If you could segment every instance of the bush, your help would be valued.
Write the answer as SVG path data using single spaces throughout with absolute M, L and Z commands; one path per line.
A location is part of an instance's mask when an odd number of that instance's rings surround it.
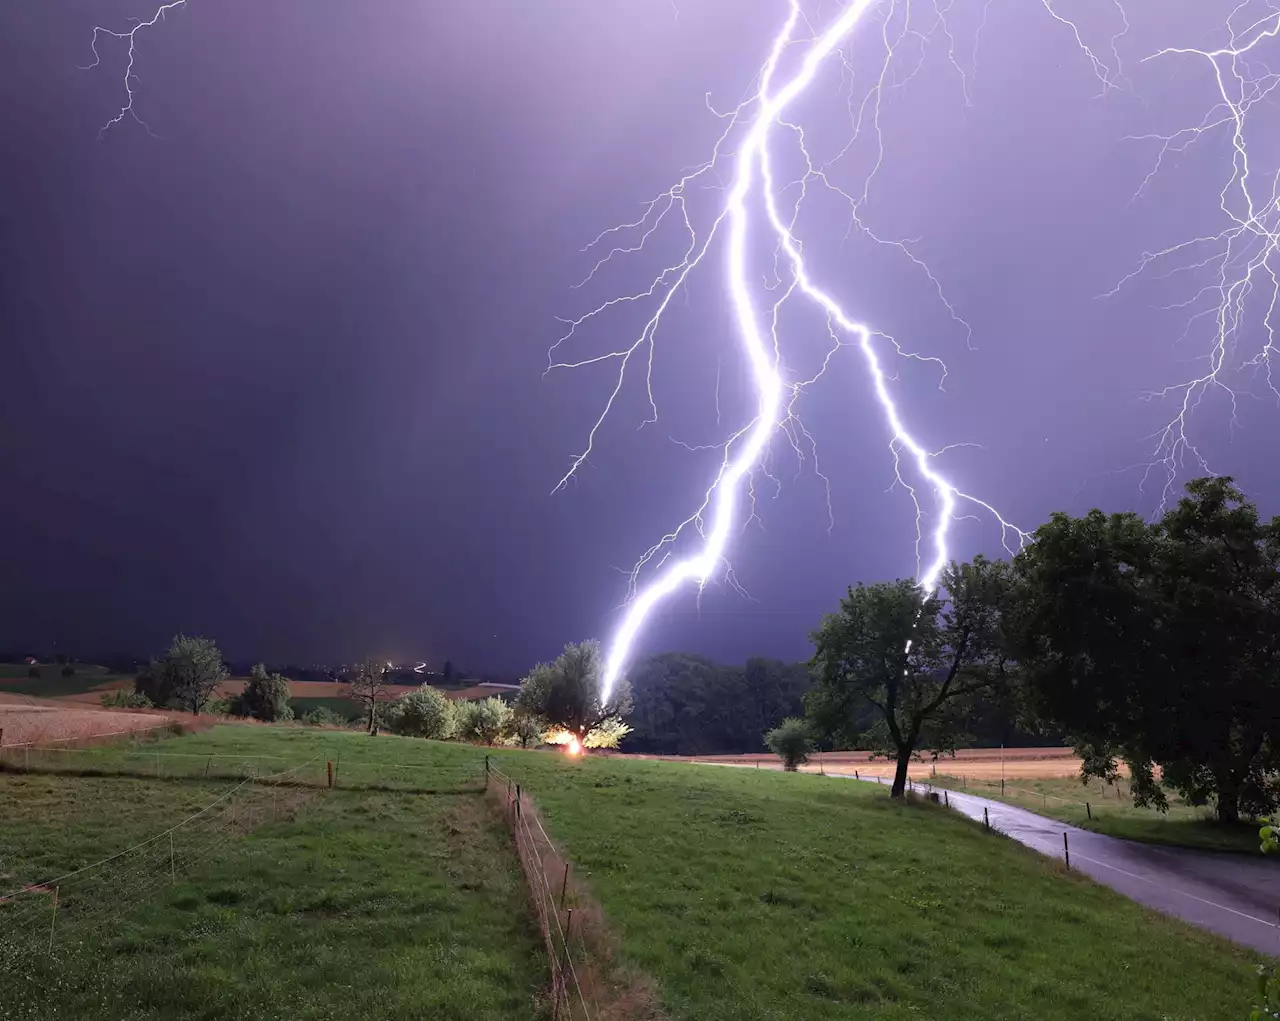
M 477 741 L 476 726 L 476 718 L 478 707 L 478 702 L 467 700 L 455 701 L 453 708 L 455 716 L 455 736 L 458 740 L 467 741 Z
M 395 733 L 415 737 L 444 740 L 453 736 L 457 721 L 453 703 L 439 690 L 429 685 L 423 685 L 418 690 L 403 696 L 394 702 L 388 715 L 387 727 Z
M 306 712 L 301 718 L 302 724 L 310 726 L 332 726 L 347 727 L 351 725 L 351 721 L 346 717 L 339 714 L 327 707 L 321 706 Z
M 250 717 L 266 722 L 287 721 L 293 719 L 293 712 L 289 705 L 290 694 L 288 681 L 278 673 L 268 674 L 263 664 L 257 664 L 252 668 L 250 677 L 243 692 L 234 700 L 233 709 L 236 715 Z
M 67 678 L 75 676 L 76 672 L 73 666 L 69 665 L 64 665 L 61 670 L 61 677 Z
M 509 743 L 518 745 L 523 748 L 539 745 L 544 739 L 546 728 L 544 721 L 534 714 L 517 708 L 513 712 L 511 720 L 507 730 L 507 739 Z
M 229 698 L 222 697 L 208 700 L 202 708 L 203 714 L 223 716 L 240 715 L 236 711 L 235 700 Z
M 787 771 L 796 771 L 798 766 L 807 762 L 812 748 L 812 740 L 807 723 L 803 720 L 793 717 L 784 720 L 781 724 L 764 735 L 764 739 L 770 750 L 781 758 Z
M 100 703 L 105 707 L 113 707 L 136 709 L 152 708 L 153 704 L 147 696 L 137 692 L 124 689 L 117 689 L 111 692 L 103 694 L 100 698 Z
M 42 675 L 40 668 L 37 666 L 31 666 L 27 673 L 28 678 L 40 679 Z
M 510 705 L 498 696 L 491 696 L 476 702 L 472 724 L 472 729 L 477 739 L 490 746 L 504 739 L 513 718 L 513 711 Z

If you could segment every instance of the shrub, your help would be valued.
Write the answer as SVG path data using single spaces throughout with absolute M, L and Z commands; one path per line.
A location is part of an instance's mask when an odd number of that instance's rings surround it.
M 210 700 L 203 705 L 202 710 L 204 714 L 223 716 L 238 715 L 235 711 L 236 707 L 233 699 L 222 697 L 218 697 Z
M 588 733 L 583 743 L 583 747 L 589 749 L 617 749 L 622 739 L 633 729 L 623 721 L 615 719 L 607 721 Z
M 545 736 L 546 726 L 543 720 L 536 715 L 517 707 L 513 712 L 507 731 L 507 738 L 510 744 L 517 744 L 523 748 L 540 744 Z
M 302 724 L 310 726 L 334 726 L 347 727 L 351 725 L 351 721 L 346 717 L 339 714 L 327 707 L 321 706 L 306 712 L 301 718 Z
M 103 694 L 100 698 L 101 704 L 105 707 L 113 707 L 137 709 L 152 708 L 153 704 L 147 696 L 137 692 L 124 689 L 117 689 L 111 692 Z
M 503 739 L 510 726 L 513 716 L 513 710 L 509 704 L 497 696 L 490 696 L 477 702 L 472 725 L 476 738 L 490 746 Z
M 76 672 L 73 666 L 69 665 L 64 665 L 61 670 L 61 677 L 67 678 L 75 676 Z
M 37 666 L 31 666 L 27 673 L 28 677 L 39 679 L 42 675 L 40 668 Z
M 812 748 L 812 740 L 808 726 L 805 721 L 791 716 L 764 735 L 764 739 L 770 750 L 781 758 L 787 771 L 796 771 L 798 766 L 807 762 Z
M 388 715 L 387 727 L 395 733 L 417 737 L 444 740 L 453 736 L 457 722 L 453 704 L 441 691 L 429 685 L 423 685 L 418 690 L 405 695 L 394 702 Z
M 453 708 L 455 719 L 455 735 L 458 740 L 469 741 L 477 741 L 476 726 L 476 718 L 478 703 L 470 700 L 461 700 L 454 703 Z
M 268 674 L 263 664 L 256 664 L 252 669 L 244 690 L 234 701 L 233 710 L 236 715 L 251 717 L 266 722 L 287 721 L 293 719 L 293 712 L 289 705 L 290 694 L 288 681 L 278 673 Z

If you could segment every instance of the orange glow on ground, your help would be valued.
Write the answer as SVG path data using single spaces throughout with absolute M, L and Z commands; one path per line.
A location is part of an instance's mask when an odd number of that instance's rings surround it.
M 581 744 L 576 736 L 572 736 L 567 745 L 567 753 L 571 756 L 577 756 L 582 754 L 582 748 Z

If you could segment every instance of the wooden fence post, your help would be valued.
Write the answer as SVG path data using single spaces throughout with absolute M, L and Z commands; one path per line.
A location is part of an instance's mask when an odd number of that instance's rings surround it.
M 515 806 L 517 819 L 521 818 L 521 787 L 518 783 L 516 786 L 516 793 Z
M 327 760 L 327 772 L 328 788 L 332 790 L 334 783 L 334 765 L 332 760 Z
M 53 886 L 52 907 L 49 948 L 49 952 L 52 953 L 54 944 L 54 934 L 56 922 L 56 915 L 58 899 L 58 886 Z
M 1091 808 L 1090 803 L 1086 801 L 1086 808 L 1088 819 L 1090 820 L 1092 819 Z

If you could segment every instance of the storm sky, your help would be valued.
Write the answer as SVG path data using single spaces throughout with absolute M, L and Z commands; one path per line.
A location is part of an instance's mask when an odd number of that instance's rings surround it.
M 564 323 L 612 296 L 641 290 L 682 239 L 672 232 L 575 290 L 595 260 L 580 249 L 707 157 L 721 127 L 704 102 L 729 109 L 747 90 L 787 10 L 782 0 L 476 0 L 455 4 L 194 0 L 138 39 L 135 106 L 155 135 L 129 119 L 97 137 L 123 101 L 124 43 L 100 39 L 101 65 L 86 72 L 93 25 L 121 28 L 155 10 L 139 0 L 22 1 L 0 10 L 0 32 L 16 42 L 0 71 L 5 147 L 0 265 L 0 648 L 156 651 L 175 630 L 212 635 L 232 658 L 347 660 L 371 653 L 515 673 L 579 637 L 609 635 L 635 559 L 697 506 L 718 454 L 682 448 L 719 442 L 748 419 L 753 402 L 725 300 L 717 249 L 654 344 L 655 423 L 647 424 L 643 373 L 631 379 L 576 481 L 551 495 L 609 395 L 613 366 L 542 374 Z M 1213 82 L 1202 59 L 1139 60 L 1165 45 L 1220 45 L 1227 4 L 1195 5 L 1193 18 L 1152 0 L 1127 5 L 1133 28 L 1116 42 L 1126 78 L 1106 91 L 1070 31 L 1034 2 L 994 0 L 974 54 L 983 5 L 959 0 L 945 32 L 908 40 L 881 107 L 884 156 L 862 216 L 879 237 L 910 239 L 973 334 L 952 319 L 918 265 L 854 232 L 838 195 L 819 195 L 798 223 L 812 266 L 855 314 L 950 368 L 944 393 L 929 366 L 905 363 L 895 393 L 927 446 L 971 443 L 938 459 L 953 480 L 1029 530 L 1056 510 L 1155 510 L 1160 481 L 1140 491 L 1141 469 L 1175 408 L 1142 395 L 1203 373 L 1212 322 L 1188 323 L 1207 272 L 1150 272 L 1102 299 L 1148 252 L 1224 228 L 1216 194 L 1231 175 L 1230 137 L 1220 131 L 1167 163 L 1137 199 L 1160 143 L 1129 138 L 1197 124 L 1213 106 Z M 641 650 L 804 657 L 808 633 L 849 584 L 914 574 L 912 504 L 894 482 L 887 432 L 860 361 L 844 350 L 799 405 L 830 481 L 834 525 L 829 528 L 823 483 L 781 443 L 756 484 L 758 518 L 733 542 L 733 572 L 750 599 L 719 583 L 666 603 L 641 638 Z M 1222 395 L 1207 397 L 1192 433 L 1214 470 L 1234 475 L 1268 514 L 1280 511 L 1275 402 L 1263 380 L 1233 372 L 1232 381 L 1270 400 L 1241 399 L 1235 428 Z M 800 108 L 813 150 L 831 159 L 851 134 L 838 60 Z M 798 311 L 782 320 L 796 379 L 817 368 L 827 344 L 822 320 Z M 572 354 L 586 357 L 630 342 L 644 320 L 626 307 L 572 339 Z M 1111 2 L 1061 4 L 1102 57 L 1120 28 Z M 858 97 L 879 73 L 878 25 L 847 51 Z M 954 554 L 1000 553 L 999 531 L 986 519 L 956 525 Z M 831 175 L 859 194 L 876 151 L 866 134 Z M 1232 366 L 1259 349 L 1263 306 L 1253 305 Z M 828 2 L 808 7 L 819 28 L 838 10 Z M 1275 173 L 1275 149 L 1257 152 L 1259 172 Z M 723 192 L 703 191 L 703 222 Z

